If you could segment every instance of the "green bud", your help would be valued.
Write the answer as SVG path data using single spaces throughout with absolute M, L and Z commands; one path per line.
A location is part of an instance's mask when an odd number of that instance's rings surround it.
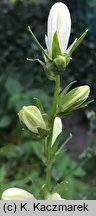
M 36 106 L 24 106 L 20 111 L 18 114 L 19 116 L 20 121 L 24 124 L 25 124 L 28 129 L 32 132 L 38 134 L 39 134 L 39 129 L 47 130 L 46 129 L 46 124 L 40 111 Z
M 58 74 L 61 75 L 63 73 L 69 63 L 71 59 L 71 58 L 68 54 L 64 54 L 64 55 L 57 56 L 53 61 L 45 61 L 45 64 L 43 66 L 47 76 L 50 80 L 55 80 L 57 74 L 58 76 Z
M 59 97 L 58 102 L 58 106 L 57 115 L 63 115 L 63 116 L 67 115 L 71 112 L 81 107 L 82 105 L 87 99 L 89 95 L 90 91 L 90 87 L 87 85 L 83 86 L 77 87 L 70 91 L 66 94 L 62 95 L 62 92 L 61 95 Z
M 54 59 L 54 61 L 53 61 L 56 66 L 57 70 L 58 70 L 58 74 L 60 74 L 65 70 L 71 59 L 71 58 L 68 54 L 64 54 L 64 55 L 61 56 L 61 55 Z

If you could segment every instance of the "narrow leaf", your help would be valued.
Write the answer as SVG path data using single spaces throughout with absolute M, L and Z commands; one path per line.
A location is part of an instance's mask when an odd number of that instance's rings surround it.
M 71 140 L 72 136 L 71 132 L 68 137 L 65 141 L 60 147 L 56 153 L 57 156 L 63 149 L 67 143 Z
M 59 183 L 55 186 L 55 187 L 52 192 L 52 193 L 56 192 L 54 193 L 58 192 L 56 193 L 62 193 L 63 190 L 63 192 L 67 190 L 66 189 L 68 186 L 68 182 L 67 181 L 63 181 Z

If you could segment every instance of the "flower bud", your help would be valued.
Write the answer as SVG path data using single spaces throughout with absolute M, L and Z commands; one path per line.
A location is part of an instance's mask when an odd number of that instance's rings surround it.
M 48 19 L 47 32 L 47 37 L 46 35 L 45 40 L 49 56 L 52 57 L 52 48 L 54 36 L 57 31 L 58 42 L 60 47 L 61 53 L 62 54 L 66 53 L 66 51 L 69 39 L 71 28 L 71 22 L 70 13 L 66 5 L 60 2 L 58 2 L 54 4 L 51 9 L 49 13 Z
M 52 141 L 52 146 L 54 144 L 57 138 L 62 131 L 62 123 L 60 118 L 59 117 L 55 117 L 53 128 Z
M 69 55 L 65 54 L 66 55 L 58 56 L 58 57 L 53 60 L 55 61 L 53 61 L 56 66 L 56 67 L 58 70 L 58 74 L 62 73 L 66 68 L 69 63 L 71 59 L 71 57 Z
M 41 113 L 39 109 L 35 106 L 24 106 L 20 111 L 18 114 L 21 122 L 25 124 L 28 129 L 32 132 L 37 134 L 39 133 L 38 128 L 45 130 L 46 130 L 46 125 Z
M 10 188 L 6 190 L 5 190 L 2 195 L 2 200 L 35 200 L 34 196 L 30 193 L 24 190 L 17 188 Z
M 61 197 L 58 193 L 52 193 L 54 194 L 50 194 L 47 198 L 47 200 L 63 200 Z
M 66 115 L 75 110 L 81 107 L 83 104 L 87 99 L 89 95 L 90 91 L 90 87 L 87 85 L 83 86 L 77 87 L 70 91 L 66 94 L 59 96 L 58 108 L 57 113 L 57 114 Z
M 57 58 L 55 58 L 52 62 L 48 61 L 45 61 L 45 64 L 43 66 L 47 76 L 50 80 L 55 80 L 57 74 L 61 75 L 64 71 L 69 63 L 71 59 L 71 58 L 68 54 L 64 54 L 64 55 L 57 56 Z

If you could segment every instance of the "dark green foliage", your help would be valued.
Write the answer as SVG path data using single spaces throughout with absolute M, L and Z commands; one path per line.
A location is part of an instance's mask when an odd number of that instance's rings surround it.
M 27 190 L 30 192 L 34 193 L 37 198 L 39 198 L 38 189 L 39 191 L 41 187 L 44 183 L 45 173 L 45 169 L 42 164 L 42 146 L 43 145 L 38 142 L 30 141 L 26 141 L 27 135 L 24 142 L 22 144 L 21 142 L 22 137 L 21 137 L 17 140 L 18 144 L 17 145 L 9 144 L 4 147 L 1 148 L 0 153 L 0 162 L 2 165 L 0 171 L 0 196 L 4 190 L 10 187 L 19 187 Z M 74 161 L 68 157 L 65 151 L 61 151 L 57 157 L 56 161 L 54 164 L 52 171 L 52 183 L 56 185 L 53 191 L 60 193 L 65 199 L 96 199 L 96 187 L 91 185 L 87 183 L 87 184 L 83 182 L 84 178 L 86 179 L 88 176 L 87 172 L 82 168 L 81 164 L 79 164 Z M 80 179 L 82 180 L 77 180 Z

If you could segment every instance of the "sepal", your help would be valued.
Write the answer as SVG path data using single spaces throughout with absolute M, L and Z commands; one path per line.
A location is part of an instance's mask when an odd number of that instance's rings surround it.
M 87 29 L 79 38 L 80 39 L 76 39 L 73 43 L 68 49 L 67 52 L 69 55 L 70 56 L 72 56 L 72 54 L 80 44 L 81 44 L 85 37 L 88 31 Z
M 78 81 L 73 81 L 68 85 L 66 86 L 60 94 L 60 97 L 62 97 L 66 94 L 67 94 L 69 90 L 72 86 L 73 84 L 77 82 Z
M 54 59 L 59 55 L 61 55 L 61 50 L 60 49 L 58 37 L 57 33 L 56 31 L 53 38 L 52 47 L 52 59 Z

